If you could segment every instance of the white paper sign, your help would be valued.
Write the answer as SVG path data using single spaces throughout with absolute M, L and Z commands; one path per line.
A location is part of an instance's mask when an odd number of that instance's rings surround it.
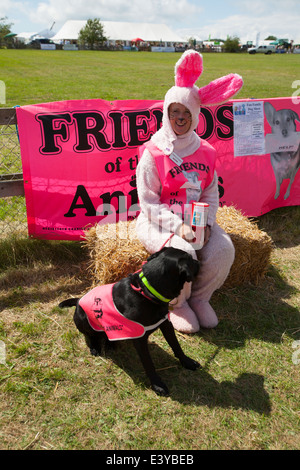
M 237 157 L 251 155 L 261 155 L 265 153 L 264 124 L 264 114 L 263 101 L 249 101 L 245 102 L 237 102 L 233 104 L 234 128 L 234 157 Z

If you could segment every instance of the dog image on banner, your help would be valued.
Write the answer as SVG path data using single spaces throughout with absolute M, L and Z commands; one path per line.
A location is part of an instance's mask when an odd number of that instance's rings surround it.
M 276 192 L 274 198 L 279 198 L 281 185 L 284 179 L 290 179 L 289 184 L 283 199 L 287 199 L 290 195 L 291 188 L 300 165 L 300 132 L 296 132 L 296 121 L 300 121 L 298 114 L 294 110 L 288 109 L 284 109 L 276 110 L 272 104 L 265 102 L 264 105 L 265 115 L 272 131 L 271 134 L 266 135 L 266 151 L 270 153 L 271 162 L 276 180 Z

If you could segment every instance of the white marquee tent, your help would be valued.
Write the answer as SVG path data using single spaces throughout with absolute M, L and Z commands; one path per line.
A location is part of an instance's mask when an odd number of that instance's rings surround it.
M 53 37 L 55 33 L 51 30 L 53 29 L 45 29 L 39 32 L 26 32 L 18 33 L 16 36 L 16 38 L 23 42 L 28 43 L 35 39 L 38 39 L 45 38 L 49 39 Z
M 183 38 L 173 31 L 167 26 L 163 24 L 139 23 L 101 21 L 104 31 L 104 35 L 111 41 L 131 41 L 136 38 L 140 38 L 146 42 L 164 42 L 179 43 L 184 42 Z M 85 26 L 87 21 L 83 20 L 68 20 L 62 27 L 51 39 L 56 42 L 59 41 L 68 41 L 77 40 L 80 30 Z

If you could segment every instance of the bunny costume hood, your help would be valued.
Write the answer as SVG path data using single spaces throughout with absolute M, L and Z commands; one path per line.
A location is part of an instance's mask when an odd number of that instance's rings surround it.
M 193 50 L 187 50 L 181 57 L 175 66 L 175 86 L 169 89 L 165 96 L 163 110 L 162 128 L 152 136 L 151 140 L 164 154 L 169 155 L 173 152 L 178 153 L 183 157 L 193 153 L 199 148 L 201 141 L 200 137 L 193 131 L 198 127 L 200 109 L 201 105 L 207 106 L 220 104 L 232 98 L 241 88 L 243 84 L 242 78 L 236 74 L 230 74 L 217 79 L 202 88 L 198 88 L 195 83 L 200 76 L 203 70 L 203 60 L 202 55 Z M 176 135 L 171 126 L 168 112 L 169 106 L 173 103 L 178 103 L 183 105 L 191 112 L 192 118 L 191 125 L 187 133 L 181 136 Z

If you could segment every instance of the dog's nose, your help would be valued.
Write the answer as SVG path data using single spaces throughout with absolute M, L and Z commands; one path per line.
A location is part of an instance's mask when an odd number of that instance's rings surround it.
M 287 129 L 283 129 L 282 131 L 282 135 L 285 137 L 286 137 L 288 132 L 287 133 Z

